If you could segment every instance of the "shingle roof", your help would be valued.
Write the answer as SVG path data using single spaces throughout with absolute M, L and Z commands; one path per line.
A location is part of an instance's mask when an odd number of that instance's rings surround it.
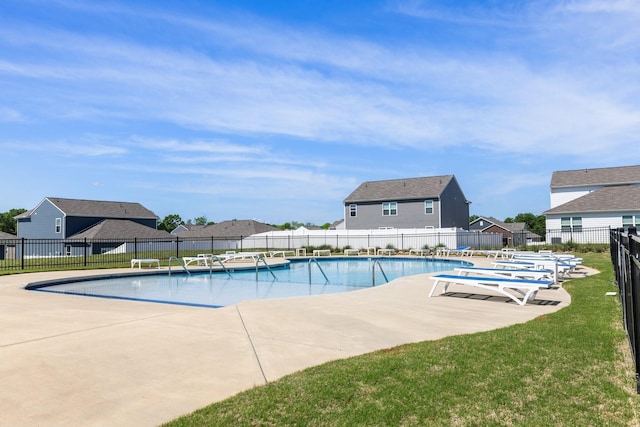
M 274 227 L 254 220 L 231 220 L 201 227 L 195 227 L 189 230 L 177 233 L 181 238 L 198 237 L 233 237 L 248 236 L 265 232 L 278 230 Z
M 122 239 L 145 238 L 174 238 L 171 234 L 163 230 L 159 230 L 128 220 L 105 219 L 92 226 L 85 230 L 70 236 L 69 239 L 80 239 L 84 238 L 91 239 Z
M 511 232 L 520 232 L 526 230 L 526 223 L 522 222 L 518 222 L 508 223 L 498 220 L 493 217 L 480 217 L 470 223 L 472 224 L 483 219 L 489 223 L 483 230 L 491 227 L 492 226 L 497 226 Z
M 543 214 L 579 213 L 586 212 L 609 212 L 636 211 L 640 210 L 640 187 L 633 185 L 623 185 L 621 186 L 615 186 L 605 187 L 563 204 L 543 212 Z
M 557 171 L 553 172 L 551 182 L 551 188 L 557 188 L 581 186 L 619 185 L 640 183 L 640 165 L 638 166 L 630 166 L 602 168 L 561 171 Z
M 406 200 L 436 198 L 440 197 L 442 193 L 451 180 L 455 179 L 454 175 L 439 176 L 389 180 L 364 182 L 351 193 L 344 201 L 344 203 L 352 203 L 372 201 L 399 200 Z
M 59 208 L 65 215 L 71 216 L 97 217 L 123 219 L 130 218 L 159 219 L 154 213 L 138 203 L 124 202 L 103 201 L 72 199 L 50 197 L 45 198 Z
M 0 231 L 0 239 L 16 239 L 17 237 L 17 236 L 12 234 Z

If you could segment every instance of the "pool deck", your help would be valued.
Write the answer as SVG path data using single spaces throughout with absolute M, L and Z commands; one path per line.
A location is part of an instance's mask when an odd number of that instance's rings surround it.
M 27 283 L 57 278 L 124 271 L 109 270 L 35 273 L 0 276 L 0 426 L 95 426 L 118 425 L 156 426 L 202 407 L 308 367 L 403 344 L 489 330 L 527 321 L 567 306 L 571 299 L 563 288 L 539 291 L 537 299 L 559 301 L 557 305 L 517 305 L 498 298 L 487 300 L 441 296 L 428 297 L 432 282 L 423 275 L 401 278 L 387 285 L 348 293 L 242 302 L 234 306 L 215 309 L 32 292 L 23 289 Z M 470 260 L 478 266 L 490 266 L 490 260 L 482 257 L 450 258 Z M 465 286 L 460 291 L 469 294 L 475 290 Z M 477 294 L 489 294 L 484 289 Z

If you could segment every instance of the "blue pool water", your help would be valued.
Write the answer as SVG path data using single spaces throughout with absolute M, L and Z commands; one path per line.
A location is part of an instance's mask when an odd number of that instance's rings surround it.
M 335 258 L 311 261 L 292 260 L 288 266 L 268 270 L 262 269 L 256 273 L 256 269 L 237 270 L 228 275 L 224 272 L 183 274 L 161 275 L 120 276 L 37 287 L 32 290 L 98 297 L 211 307 L 227 306 L 246 300 L 325 294 L 351 291 L 379 285 L 403 276 L 451 270 L 457 266 L 470 264 L 463 261 L 458 261 L 406 258 Z

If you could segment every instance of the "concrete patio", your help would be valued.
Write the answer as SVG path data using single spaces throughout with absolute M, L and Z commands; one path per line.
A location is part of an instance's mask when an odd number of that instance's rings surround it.
M 94 426 L 117 425 L 155 426 L 201 407 L 308 367 L 397 345 L 493 329 L 527 321 L 562 308 L 570 304 L 570 297 L 562 288 L 538 292 L 538 299 L 558 301 L 556 305 L 518 305 L 500 300 L 482 300 L 441 296 L 427 297 L 432 283 L 425 275 L 406 277 L 386 285 L 349 293 L 267 300 L 245 301 L 233 306 L 217 309 L 95 298 L 27 291 L 23 289 L 27 283 L 64 277 L 107 273 L 101 270 L 23 274 L 0 276 L 0 425 L 15 426 Z M 489 259 L 475 256 L 472 260 L 477 266 L 489 265 Z M 475 292 L 467 287 L 457 289 L 466 293 Z

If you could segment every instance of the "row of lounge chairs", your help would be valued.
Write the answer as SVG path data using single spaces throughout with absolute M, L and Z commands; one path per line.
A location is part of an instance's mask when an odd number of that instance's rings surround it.
M 281 251 L 255 252 L 238 252 L 230 251 L 224 254 L 215 255 L 213 254 L 199 254 L 194 257 L 182 257 L 185 267 L 191 264 L 195 264 L 201 266 L 209 266 L 217 262 L 224 263 L 237 260 L 246 260 L 250 259 L 254 262 L 261 258 L 282 256 L 283 257 L 290 253 L 295 254 L 295 251 L 289 251 L 279 250 Z
M 464 285 L 496 291 L 521 305 L 526 305 L 528 301 L 535 299 L 537 292 L 541 289 L 549 289 L 561 279 L 569 277 L 578 267 L 582 263 L 582 259 L 566 254 L 555 254 L 549 251 L 539 252 L 521 252 L 511 251 L 508 258 L 499 260 L 492 263 L 493 267 L 460 267 L 455 269 L 456 274 L 438 274 L 430 277 L 434 282 L 428 297 L 431 297 L 440 283 L 445 283 L 442 293 L 446 293 L 450 284 Z

